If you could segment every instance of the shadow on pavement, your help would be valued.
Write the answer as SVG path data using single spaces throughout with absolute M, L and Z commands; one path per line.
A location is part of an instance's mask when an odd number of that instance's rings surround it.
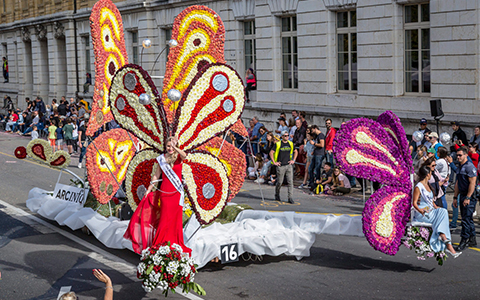
M 389 261 L 362 256 L 355 255 L 353 254 L 325 248 L 312 247 L 310 256 L 303 259 L 299 262 L 328 268 L 351 270 L 368 270 L 377 269 L 386 271 L 403 272 L 412 271 L 429 273 L 436 269 L 429 269 L 415 266 L 411 264 Z

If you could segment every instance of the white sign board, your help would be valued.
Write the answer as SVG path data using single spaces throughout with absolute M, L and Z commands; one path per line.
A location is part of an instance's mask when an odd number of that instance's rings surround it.
M 79 187 L 74 186 L 61 184 L 57 183 L 54 190 L 53 197 L 60 200 L 66 201 L 70 203 L 75 203 L 82 206 L 84 205 L 89 191 L 89 189 L 77 188 Z

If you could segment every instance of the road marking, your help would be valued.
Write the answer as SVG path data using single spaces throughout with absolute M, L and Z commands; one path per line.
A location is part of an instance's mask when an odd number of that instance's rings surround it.
M 137 271 L 136 266 L 128 262 L 123 259 L 108 252 L 90 243 L 47 222 L 27 212 L 4 201 L 0 200 L 0 205 L 5 206 L 5 208 L 0 208 L 0 210 L 22 222 L 28 224 L 29 222 L 25 222 L 22 218 L 28 218 L 28 219 L 42 225 L 55 232 L 93 251 L 87 255 L 103 264 L 110 266 L 121 273 L 125 276 L 133 281 L 139 282 L 136 276 Z M 191 293 L 186 294 L 182 292 L 181 288 L 177 287 L 175 290 L 178 294 L 192 300 L 203 300 L 203 299 Z
M 466 250 L 467 248 L 475 251 L 480 252 L 480 249 L 475 247 L 467 247 Z M 453 243 L 453 245 L 459 245 L 459 243 Z

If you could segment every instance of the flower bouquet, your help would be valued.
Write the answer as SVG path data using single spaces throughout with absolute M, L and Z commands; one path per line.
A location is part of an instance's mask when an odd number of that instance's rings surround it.
M 442 251 L 435 253 L 431 248 L 429 242 L 430 237 L 432 233 L 432 229 L 428 227 L 420 227 L 408 226 L 406 231 L 407 239 L 402 243 L 409 249 L 415 251 L 419 260 L 424 260 L 427 258 L 435 257 L 439 265 L 443 265 L 443 262 L 446 260 L 447 256 L 444 251 Z
M 143 281 L 142 286 L 146 292 L 150 292 L 156 288 L 160 289 L 167 297 L 170 290 L 174 293 L 177 286 L 181 286 L 184 293 L 188 293 L 191 289 L 199 295 L 206 295 L 205 290 L 199 285 L 193 282 L 195 274 L 197 271 L 193 259 L 185 255 L 180 245 L 168 242 L 161 245 L 154 246 L 147 248 L 142 251 L 141 261 L 137 268 L 137 277 Z

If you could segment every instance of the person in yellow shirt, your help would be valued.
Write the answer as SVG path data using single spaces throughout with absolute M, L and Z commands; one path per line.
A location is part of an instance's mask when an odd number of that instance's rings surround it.
M 50 144 L 52 147 L 52 151 L 55 152 L 56 138 L 56 132 L 57 126 L 52 122 L 48 128 L 48 133 L 49 133 L 48 137 Z

